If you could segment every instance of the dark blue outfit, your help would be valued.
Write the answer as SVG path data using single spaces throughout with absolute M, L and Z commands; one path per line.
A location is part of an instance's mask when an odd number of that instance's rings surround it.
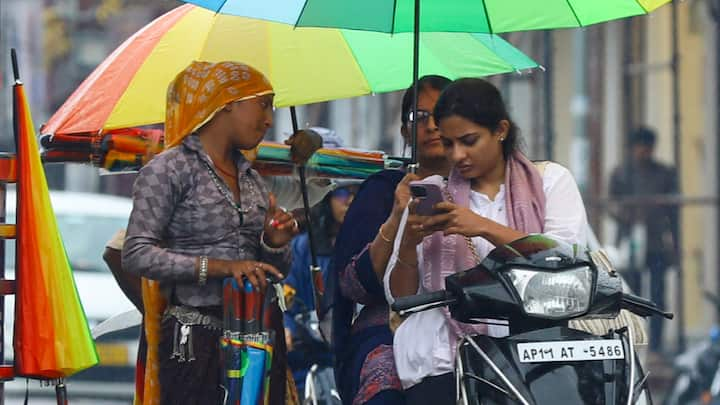
M 395 189 L 405 173 L 398 170 L 384 170 L 368 178 L 360 187 L 346 215 L 345 220 L 336 239 L 334 261 L 331 281 L 336 285 L 333 318 L 333 339 L 336 364 L 335 369 L 336 381 L 344 404 L 404 404 L 404 398 L 392 355 L 393 336 L 388 324 L 389 309 L 381 281 L 377 279 L 371 263 L 368 246 L 375 239 L 380 227 L 391 214 Z M 357 303 L 364 305 L 359 314 L 354 318 Z

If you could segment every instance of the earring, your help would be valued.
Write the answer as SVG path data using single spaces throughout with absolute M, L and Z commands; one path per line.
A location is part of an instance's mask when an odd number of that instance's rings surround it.
M 503 137 L 499 138 L 499 142 L 502 143 L 505 139 L 506 138 Z

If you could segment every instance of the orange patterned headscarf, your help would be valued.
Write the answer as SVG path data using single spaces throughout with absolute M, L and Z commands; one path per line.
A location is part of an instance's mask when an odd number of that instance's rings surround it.
M 273 93 L 273 89 L 267 78 L 260 72 L 248 65 L 235 62 L 227 62 L 211 63 L 194 61 L 174 78 L 168 88 L 166 109 L 165 132 L 165 148 L 169 148 L 179 144 L 189 134 L 210 120 L 219 109 L 231 102 L 243 100 Z

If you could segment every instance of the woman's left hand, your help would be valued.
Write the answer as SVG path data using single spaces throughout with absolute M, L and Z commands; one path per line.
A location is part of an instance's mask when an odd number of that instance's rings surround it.
M 283 247 L 290 242 L 293 237 L 297 234 L 299 230 L 297 221 L 292 215 L 282 208 L 277 206 L 275 196 L 270 192 L 270 206 L 266 215 L 264 229 L 264 243 L 273 248 Z
M 444 235 L 458 234 L 471 237 L 481 236 L 483 230 L 487 224 L 487 219 L 476 214 L 467 207 L 463 207 L 449 202 L 441 202 L 434 207 L 438 214 L 427 217 L 422 224 L 423 229 L 435 231 L 442 231 Z

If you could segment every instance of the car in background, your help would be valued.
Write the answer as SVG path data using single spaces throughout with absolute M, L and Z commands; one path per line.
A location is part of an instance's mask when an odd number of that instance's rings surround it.
M 133 305 L 124 294 L 102 258 L 106 244 L 116 232 L 126 227 L 132 206 L 132 199 L 100 194 L 50 190 L 50 199 L 74 278 L 77 290 L 91 330 L 100 323 L 116 315 L 134 309 Z M 85 397 L 100 398 L 132 398 L 134 387 L 134 374 L 139 326 L 103 336 L 95 342 L 100 361 L 98 365 L 70 377 L 67 382 L 69 398 Z M 12 362 L 13 354 L 12 345 L 14 310 L 14 296 L 7 296 L 5 314 L 5 339 L 4 346 L 6 363 Z M 14 279 L 15 259 L 15 241 L 6 241 L 5 259 L 6 279 Z M 7 223 L 15 223 L 15 192 L 11 189 L 7 193 Z M 6 384 L 5 392 L 11 394 L 19 390 L 24 394 L 25 382 L 18 379 Z M 38 384 L 30 384 L 39 390 L 54 395 L 52 388 L 40 388 Z

